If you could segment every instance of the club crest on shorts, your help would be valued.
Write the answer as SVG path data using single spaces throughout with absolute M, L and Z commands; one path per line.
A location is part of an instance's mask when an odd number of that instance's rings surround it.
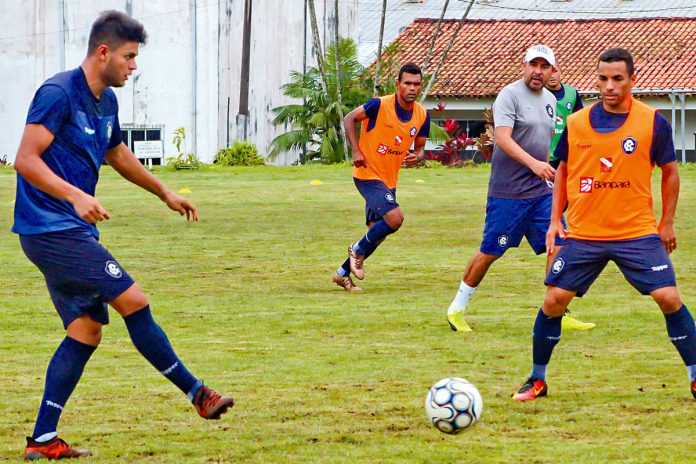
M 395 199 L 392 193 L 386 193 L 385 196 L 385 200 L 390 203 L 394 203 L 395 201 Z
M 557 257 L 554 261 L 551 267 L 551 269 L 554 274 L 559 274 L 563 269 L 565 265 L 565 260 L 564 262 L 563 258 Z
M 110 260 L 106 262 L 106 264 L 105 269 L 106 273 L 110 275 L 111 277 L 118 278 L 122 277 L 123 273 L 119 265 L 114 261 Z
M 550 118 L 554 118 L 554 110 L 550 104 L 547 104 L 546 107 L 546 111 L 548 115 Z
M 632 155 L 630 154 L 634 153 L 637 148 L 637 141 L 632 137 L 630 136 L 622 140 L 622 150 L 628 155 Z
M 410 129 L 410 136 L 413 137 L 416 135 L 417 129 L 415 126 Z
M 498 238 L 498 245 L 503 248 L 504 248 L 508 245 L 509 239 L 507 235 L 500 235 Z

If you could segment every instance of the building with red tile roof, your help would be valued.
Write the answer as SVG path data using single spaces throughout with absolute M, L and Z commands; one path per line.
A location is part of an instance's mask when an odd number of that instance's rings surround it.
M 595 71 L 599 54 L 607 48 L 620 47 L 628 49 L 634 56 L 637 78 L 634 90 L 649 104 L 661 110 L 675 128 L 675 144 L 678 154 L 693 157 L 696 126 L 696 40 L 696 18 L 607 18 L 601 19 L 545 20 L 498 20 L 482 19 L 466 20 L 440 69 L 437 79 L 430 92 L 428 107 L 433 107 L 435 101 L 446 102 L 446 111 L 437 117 L 465 120 L 481 120 L 481 109 L 491 105 L 499 90 L 506 85 L 520 78 L 525 51 L 532 45 L 542 43 L 553 49 L 563 74 L 563 82 L 573 85 L 590 98 L 595 90 Z M 398 36 L 399 62 L 413 61 L 422 64 L 432 36 L 436 29 L 437 19 L 417 19 Z M 434 48 L 428 71 L 432 72 L 458 27 L 459 20 L 444 20 Z

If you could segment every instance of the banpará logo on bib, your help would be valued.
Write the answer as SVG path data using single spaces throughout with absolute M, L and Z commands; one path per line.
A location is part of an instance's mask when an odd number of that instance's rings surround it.
M 498 238 L 498 243 L 500 247 L 505 248 L 508 244 L 508 242 L 509 240 L 507 235 L 500 235 Z
M 549 104 L 546 105 L 546 110 L 548 115 L 550 118 L 554 118 L 554 111 L 551 105 Z
M 579 189 L 579 193 L 591 193 L 593 189 L 593 186 L 594 178 L 592 177 L 581 176 L 580 181 Z
M 417 129 L 415 126 L 410 129 L 410 136 L 413 137 L 416 135 Z
M 554 261 L 551 268 L 553 273 L 555 274 L 559 274 L 563 269 L 565 265 L 565 260 L 564 262 L 563 258 L 557 257 Z
M 394 203 L 395 202 L 395 198 L 394 198 L 393 194 L 389 193 L 386 193 L 385 196 L 385 200 L 390 203 Z
M 632 137 L 630 136 L 622 140 L 622 148 L 624 152 L 628 155 L 634 153 L 637 148 L 637 141 Z
M 120 278 L 123 274 L 121 269 L 119 265 L 114 261 L 110 261 L 112 260 L 106 262 L 106 264 L 105 269 L 106 273 L 115 278 Z

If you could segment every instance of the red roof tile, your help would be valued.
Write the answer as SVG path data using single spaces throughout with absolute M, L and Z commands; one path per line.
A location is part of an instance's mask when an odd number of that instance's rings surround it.
M 503 86 L 520 78 L 523 57 L 528 47 L 542 43 L 552 48 L 562 69 L 563 81 L 583 91 L 596 90 L 595 70 L 598 56 L 607 48 L 620 47 L 628 49 L 633 55 L 638 78 L 634 88 L 644 90 L 696 88 L 696 18 L 634 18 L 630 19 L 555 20 L 467 20 L 460 31 L 454 44 L 440 70 L 437 81 L 430 92 L 433 97 L 482 97 L 495 96 Z M 400 45 L 400 62 L 413 61 L 421 66 L 437 23 L 437 19 L 416 19 L 396 40 Z M 434 48 L 428 71 L 433 71 L 458 25 L 459 20 L 444 20 Z

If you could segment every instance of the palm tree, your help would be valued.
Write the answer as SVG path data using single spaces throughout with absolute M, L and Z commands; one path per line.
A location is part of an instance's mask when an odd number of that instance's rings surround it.
M 307 152 L 301 156 L 300 162 L 316 161 L 326 163 L 342 162 L 344 158 L 343 145 L 339 136 L 343 121 L 342 115 L 351 109 L 365 103 L 370 97 L 370 93 L 361 81 L 364 71 L 357 58 L 357 47 L 351 39 L 340 39 L 337 44 L 332 44 L 326 52 L 322 61 L 325 66 L 327 81 L 323 80 L 319 67 L 309 67 L 305 74 L 295 71 L 291 72 L 291 81 L 282 87 L 284 95 L 300 101 L 304 99 L 305 103 L 284 105 L 273 109 L 275 116 L 273 124 L 291 126 L 290 130 L 273 139 L 268 155 L 271 161 L 283 152 L 301 148 L 306 144 L 308 148 Z M 337 72 L 340 72 L 340 92 L 342 96 L 342 105 L 326 95 L 337 95 Z M 327 92 L 322 89 L 325 82 Z M 340 64 L 336 70 L 336 62 Z
M 313 48 L 314 48 L 317 60 L 318 68 L 322 77 L 321 85 L 324 92 L 328 99 L 327 78 L 323 60 L 323 56 L 319 34 L 316 14 L 314 0 L 308 0 L 307 5 L 308 3 L 309 10 L 310 22 L 312 33 Z

